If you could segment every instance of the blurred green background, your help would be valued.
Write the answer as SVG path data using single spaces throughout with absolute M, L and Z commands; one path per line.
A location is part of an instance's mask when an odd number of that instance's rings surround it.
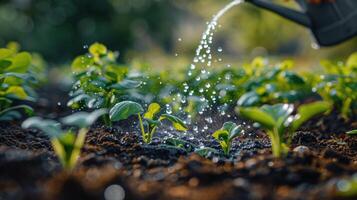
M 231 0 L 0 0 L 0 45 L 4 46 L 8 41 L 16 41 L 20 43 L 23 50 L 34 51 L 42 54 L 46 61 L 53 64 L 62 64 L 70 62 L 74 57 L 87 51 L 87 46 L 96 41 L 103 43 L 111 49 L 120 51 L 120 61 L 126 63 L 145 62 L 157 68 L 171 66 L 187 66 L 192 59 L 196 48 L 207 23 L 216 12 L 227 4 Z M 267 55 L 275 57 L 293 58 L 302 66 L 308 67 L 317 63 L 321 58 L 343 59 L 356 50 L 357 40 L 356 38 L 337 46 L 317 50 L 312 48 L 311 44 L 313 40 L 308 30 L 289 21 L 248 4 L 245 4 L 234 8 L 225 15 L 220 21 L 220 26 L 215 35 L 213 49 L 223 47 L 223 53 L 215 52 L 216 57 L 222 57 L 225 62 L 242 62 L 250 59 L 255 56 L 263 56 Z M 280 1 L 279 3 L 295 7 L 293 2 Z

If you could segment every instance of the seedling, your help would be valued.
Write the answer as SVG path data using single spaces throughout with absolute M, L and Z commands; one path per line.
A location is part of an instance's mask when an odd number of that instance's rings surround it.
M 70 94 L 73 98 L 66 104 L 74 109 L 80 109 L 87 108 L 92 109 L 105 108 L 109 110 L 111 108 L 117 103 L 128 98 L 128 94 L 129 90 L 139 87 L 141 82 L 130 79 L 128 75 L 129 67 L 117 64 L 116 61 L 118 54 L 115 52 L 109 51 L 103 44 L 95 43 L 89 47 L 89 54 L 77 57 L 72 64 L 72 70 L 75 76 L 74 75 L 75 82 L 71 93 Z M 103 117 L 106 125 L 111 125 L 108 114 Z
M 234 138 L 235 138 L 240 134 L 241 134 L 243 130 L 242 129 L 240 125 L 236 125 L 235 123 L 231 122 L 225 122 L 222 128 L 214 132 L 212 136 L 218 141 L 225 155 L 228 155 L 231 147 L 231 144 Z
M 297 113 L 298 114 L 292 115 L 294 110 L 294 106 L 290 104 L 262 105 L 262 107 L 240 108 L 238 110 L 239 114 L 244 117 L 258 123 L 264 129 L 265 129 L 270 139 L 272 148 L 273 155 L 276 157 L 280 157 L 287 153 L 292 133 L 298 129 L 302 124 L 311 118 L 317 115 L 325 112 L 329 110 L 332 106 L 327 102 L 319 101 L 312 103 L 303 105 L 298 108 Z
M 23 122 L 22 127 L 25 128 L 33 128 L 38 129 L 45 133 L 50 138 L 52 145 L 53 149 L 57 156 L 64 169 L 71 170 L 75 167 L 83 145 L 85 140 L 86 135 L 90 126 L 101 116 L 108 113 L 105 109 L 101 109 L 91 113 L 81 112 L 76 113 L 61 119 L 62 124 L 67 126 L 79 128 L 77 136 L 72 129 L 67 130 L 63 130 L 60 123 L 56 121 L 52 120 L 48 120 L 37 117 L 33 117 L 28 119 Z
M 141 105 L 135 102 L 129 101 L 124 101 L 119 103 L 118 103 L 110 110 L 109 114 L 111 121 L 117 121 L 127 119 L 129 116 L 136 115 L 138 116 L 140 128 L 143 140 L 146 144 L 151 143 L 154 134 L 156 130 L 161 124 L 162 120 L 167 120 L 171 122 L 174 128 L 179 131 L 186 131 L 187 127 L 183 121 L 179 118 L 175 116 L 168 114 L 163 114 L 159 115 L 160 110 L 161 108 L 159 104 L 155 103 L 150 104 L 147 111 L 142 115 L 144 111 Z

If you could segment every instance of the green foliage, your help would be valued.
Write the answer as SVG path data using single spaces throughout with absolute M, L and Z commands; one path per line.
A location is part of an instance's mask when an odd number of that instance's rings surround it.
M 40 130 L 50 137 L 53 148 L 58 158 L 64 169 L 69 170 L 74 168 L 80 155 L 80 152 L 85 140 L 86 135 L 90 126 L 101 116 L 106 113 L 106 110 L 102 109 L 101 110 L 97 110 L 91 113 L 82 112 L 76 113 L 61 119 L 62 124 L 67 126 L 80 128 L 77 135 L 71 130 L 62 130 L 61 123 L 53 120 L 47 120 L 37 117 L 33 117 L 28 119 L 23 122 L 22 127 L 25 128 L 34 128 Z
M 92 109 L 105 108 L 110 109 L 117 103 L 125 99 L 128 99 L 129 90 L 136 88 L 141 84 L 139 81 L 131 80 L 128 75 L 129 67 L 117 64 L 116 61 L 118 53 L 110 51 L 103 45 L 98 43 L 95 43 L 89 47 L 89 53 L 86 55 L 79 56 L 72 62 L 72 71 L 74 74 L 75 82 L 72 91 L 69 95 L 73 98 L 68 102 L 68 106 L 74 109 L 78 109 L 87 108 Z M 110 121 L 108 120 L 108 116 L 106 116 L 105 121 L 107 125 L 110 125 Z
M 165 114 L 159 115 L 160 110 L 161 108 L 159 104 L 153 103 L 149 105 L 147 111 L 143 115 L 141 114 L 144 110 L 140 104 L 134 102 L 129 101 L 125 101 L 118 103 L 111 108 L 110 112 L 110 119 L 113 121 L 117 121 L 125 119 L 133 115 L 138 115 L 140 127 L 144 143 L 151 143 L 153 135 L 158 127 L 160 126 L 163 120 L 167 120 L 171 122 L 173 127 L 177 130 L 182 131 L 186 131 L 187 127 L 183 121 L 179 118 L 175 116 L 169 114 Z
M 357 129 L 349 131 L 346 133 L 349 135 L 357 135 Z
M 238 103 L 239 106 L 256 106 L 268 103 L 270 104 L 281 103 L 289 103 L 296 102 L 312 95 L 311 88 L 301 76 L 290 70 L 294 64 L 292 61 L 288 60 L 282 62 L 274 66 L 270 66 L 263 58 L 257 57 L 251 63 L 243 66 L 243 76 L 236 82 L 240 87 L 238 91 L 240 91 Z
M 40 81 L 43 81 L 44 72 L 44 68 L 35 64 L 33 57 L 30 53 L 26 52 L 18 52 L 18 45 L 15 43 L 9 43 L 8 48 L 0 48 L 0 120 L 10 120 L 17 119 L 21 117 L 20 110 L 23 110 L 26 114 L 30 115 L 34 112 L 29 106 L 23 105 L 14 105 L 14 100 L 21 100 L 34 101 L 36 98 L 36 92 L 34 90 L 40 83 Z
M 302 105 L 298 108 L 296 115 L 292 115 L 295 107 L 291 104 L 264 105 L 260 108 L 256 107 L 246 108 L 239 108 L 238 111 L 240 115 L 248 119 L 258 123 L 262 128 L 266 130 L 271 142 L 273 155 L 276 157 L 280 157 L 286 153 L 289 145 L 292 133 L 295 131 L 305 122 L 317 115 L 328 111 L 332 106 L 327 102 L 322 101 L 318 101 L 313 103 Z
M 123 101 L 119 103 L 118 103 L 111 108 L 109 114 L 111 120 L 113 121 L 117 121 L 127 119 L 129 116 L 144 112 L 144 110 L 141 105 L 135 102 L 129 101 Z
M 324 100 L 333 103 L 334 107 L 339 110 L 342 117 L 347 120 L 353 115 L 357 114 L 357 53 L 353 53 L 348 59 L 346 63 L 341 62 L 335 63 L 328 61 L 323 61 L 322 64 L 325 70 L 325 74 L 315 77 L 315 86 L 314 90 L 316 90 Z
M 228 155 L 230 150 L 231 144 L 231 143 L 235 137 L 236 138 L 243 131 L 241 126 L 236 124 L 232 122 L 225 122 L 222 128 L 214 132 L 212 136 L 219 142 L 225 155 Z

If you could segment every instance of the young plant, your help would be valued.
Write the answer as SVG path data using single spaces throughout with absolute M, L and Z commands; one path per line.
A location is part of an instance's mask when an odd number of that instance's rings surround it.
M 156 130 L 161 124 L 162 120 L 167 120 L 171 122 L 174 128 L 179 131 L 186 131 L 187 127 L 183 121 L 179 118 L 175 116 L 168 114 L 163 114 L 159 115 L 160 110 L 161 108 L 159 104 L 155 103 L 150 104 L 146 112 L 142 115 L 144 111 L 141 105 L 135 102 L 129 101 L 122 101 L 124 102 L 117 103 L 114 107 L 110 109 L 109 114 L 111 121 L 117 121 L 127 119 L 129 116 L 136 115 L 138 116 L 140 128 L 143 140 L 146 144 L 151 143 L 154 134 Z
M 298 108 L 295 115 L 292 114 L 294 110 L 294 105 L 289 104 L 264 105 L 261 107 L 241 108 L 237 109 L 240 115 L 261 125 L 263 129 L 265 129 L 270 139 L 272 148 L 273 155 L 276 157 L 280 157 L 286 154 L 288 150 L 288 146 L 290 142 L 292 133 L 298 129 L 302 124 L 311 118 L 317 115 L 328 111 L 331 107 L 329 103 L 322 101 L 312 103 L 303 105 Z
M 83 145 L 85 140 L 86 135 L 90 126 L 101 116 L 108 113 L 105 109 L 100 109 L 91 113 L 81 112 L 75 113 L 71 115 L 61 119 L 62 124 L 67 126 L 79 128 L 77 136 L 72 129 L 64 130 L 61 128 L 61 124 L 59 122 L 52 120 L 47 120 L 37 117 L 33 117 L 28 119 L 23 122 L 22 127 L 25 128 L 35 128 L 40 130 L 46 134 L 50 138 L 52 146 L 58 158 L 64 169 L 71 170 L 75 167 Z
M 110 109 L 117 103 L 128 98 L 129 91 L 140 86 L 141 82 L 133 80 L 128 76 L 129 67 L 117 64 L 116 61 L 118 53 L 110 51 L 103 45 L 98 43 L 95 43 L 89 47 L 89 54 L 77 57 L 72 64 L 72 71 L 74 74 L 75 83 L 69 96 L 74 97 L 66 104 L 74 109 L 93 108 L 97 109 L 102 108 Z M 111 122 L 108 115 L 104 116 L 104 120 L 107 125 L 111 125 Z
M 22 101 L 34 101 L 36 97 L 36 92 L 35 94 L 34 88 L 37 84 L 39 80 L 34 70 L 35 66 L 33 63 L 32 55 L 27 52 L 18 52 L 18 49 L 12 47 L 10 48 L 0 48 L 0 121 L 11 120 L 17 119 L 21 117 L 19 110 L 23 110 L 26 114 L 31 115 L 33 112 L 32 108 L 26 105 L 15 105 L 15 102 Z
M 334 106 L 340 113 L 341 117 L 342 117 L 346 120 L 357 113 L 357 56 L 357 52 L 349 57 L 346 63 L 341 62 L 337 63 L 333 63 L 328 61 L 324 61 L 321 63 L 325 70 L 325 74 L 319 76 L 315 76 L 315 85 L 314 90 L 326 101 L 331 102 Z
M 232 122 L 225 122 L 222 128 L 214 132 L 212 136 L 218 141 L 225 155 L 228 155 L 231 147 L 231 144 L 234 138 L 235 138 L 240 134 L 243 132 L 241 125 L 238 125 Z

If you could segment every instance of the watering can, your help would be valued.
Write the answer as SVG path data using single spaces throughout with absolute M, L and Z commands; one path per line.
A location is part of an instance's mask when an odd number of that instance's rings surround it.
M 318 4 L 314 3 L 310 3 L 305 0 L 295 0 L 301 8 L 301 11 L 299 11 L 281 6 L 266 0 L 245 0 L 248 2 L 265 9 L 269 10 L 310 29 L 315 37 L 317 42 L 321 46 L 331 46 L 342 42 L 356 35 L 357 35 L 357 0 L 336 0 L 324 1 Z

